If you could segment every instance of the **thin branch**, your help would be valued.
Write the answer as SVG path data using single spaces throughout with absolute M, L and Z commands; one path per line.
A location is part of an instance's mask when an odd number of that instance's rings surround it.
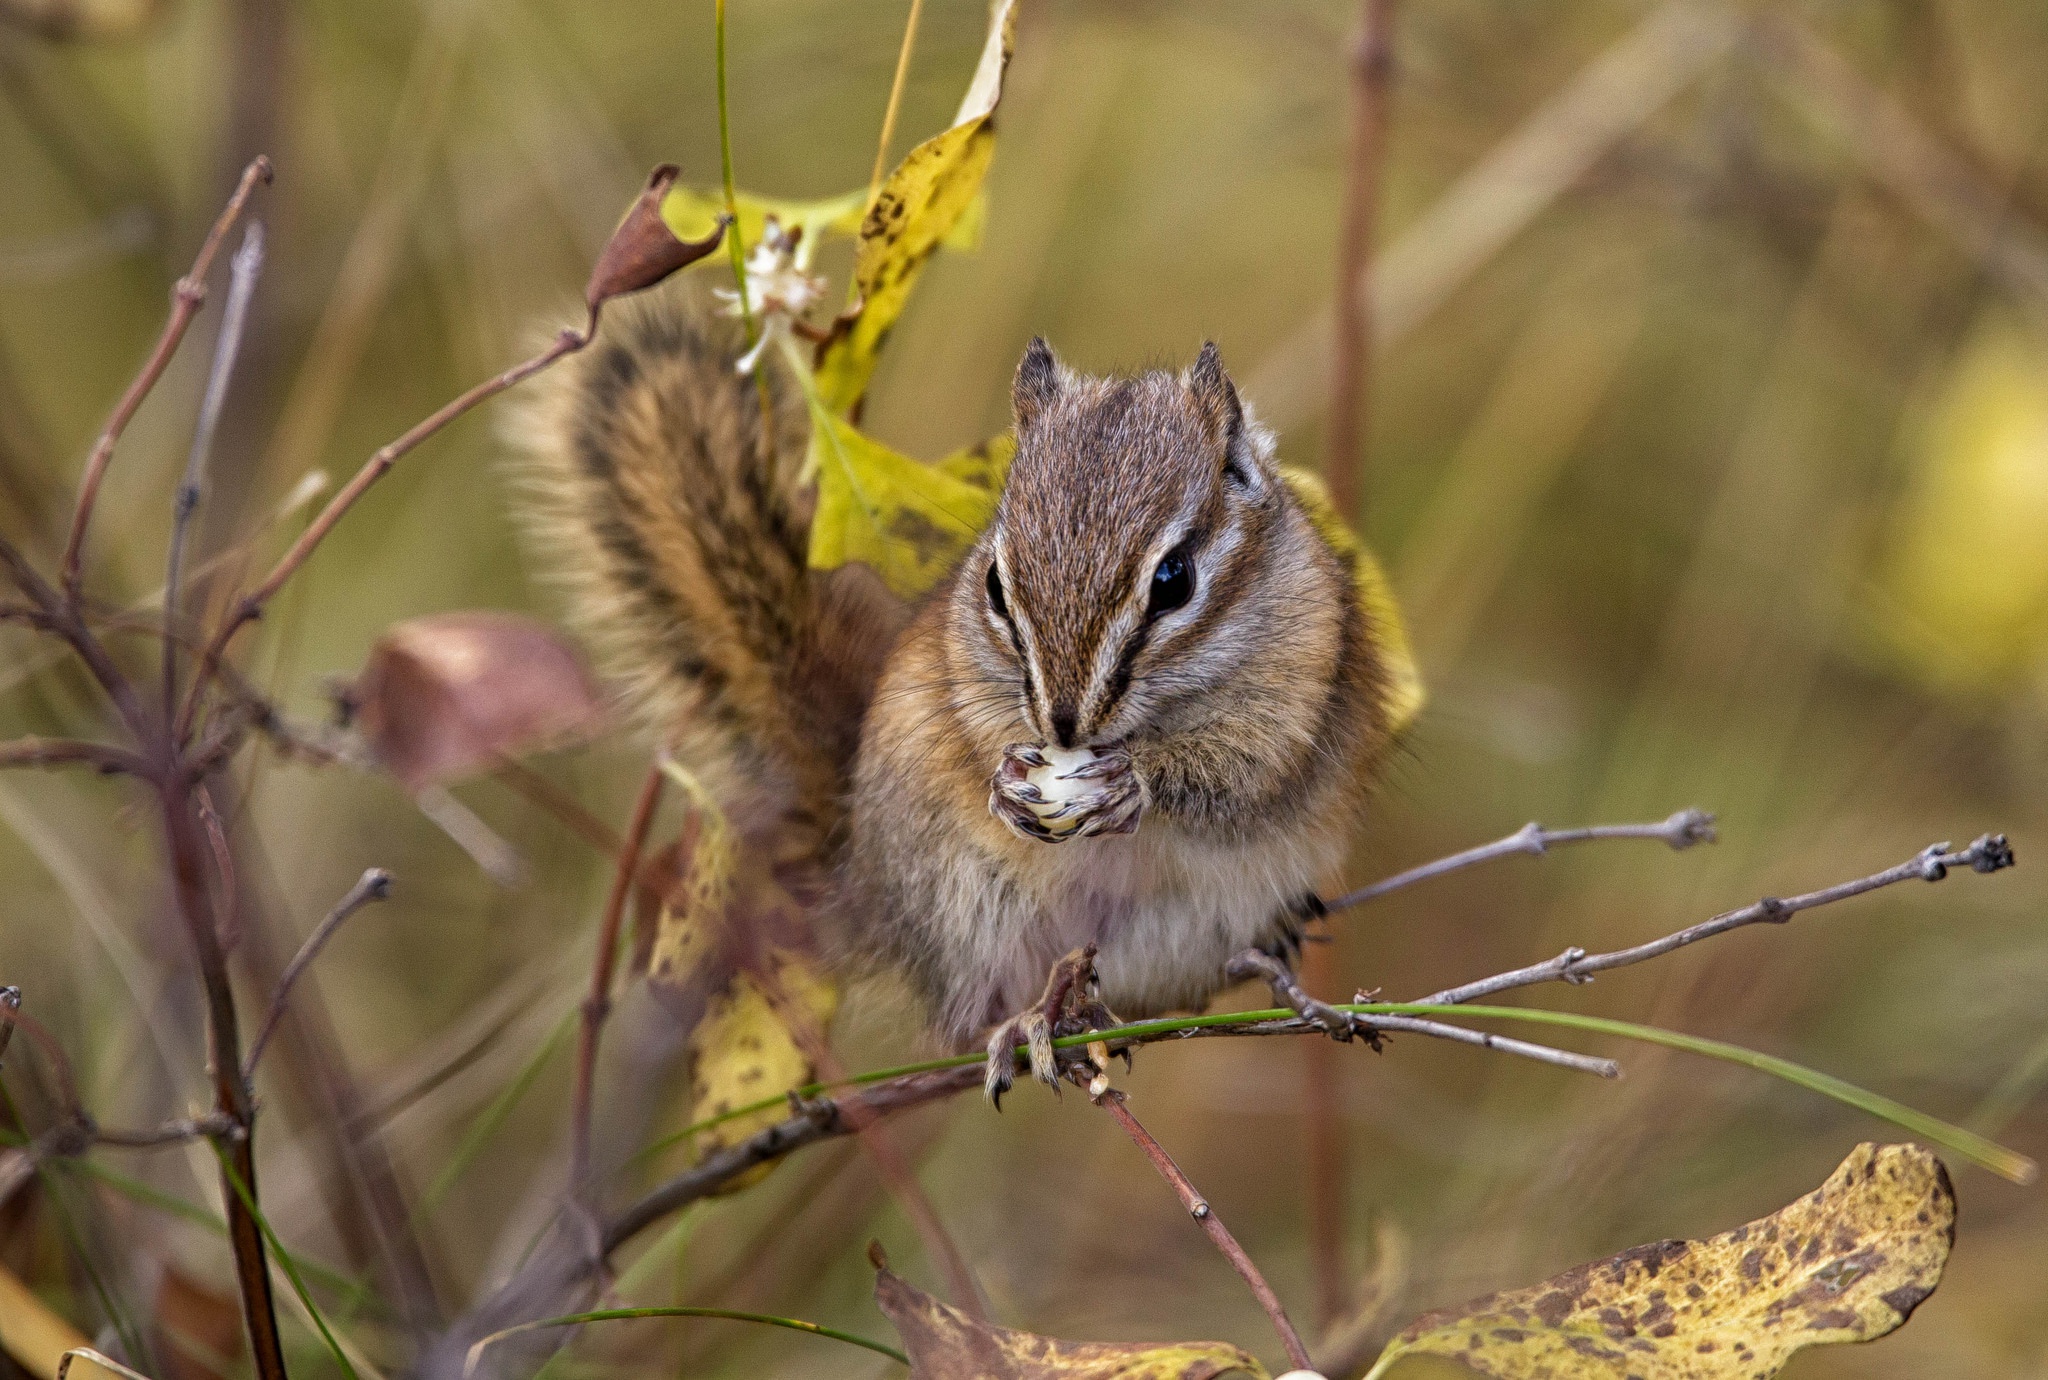
M 1330 395 L 1323 470 L 1335 511 L 1345 522 L 1359 522 L 1363 489 L 1364 445 L 1372 403 L 1372 281 L 1369 273 L 1383 180 L 1389 88 L 1393 71 L 1392 0 L 1361 0 L 1357 30 L 1350 53 L 1350 146 L 1339 235 Z M 1306 1225 L 1316 1284 L 1316 1321 L 1327 1329 L 1343 1311 L 1350 1288 L 1345 1207 L 1349 1146 L 1336 1108 L 1340 1090 L 1336 1051 L 1325 1042 L 1303 1045 L 1304 1136 L 1307 1143 Z M 1334 948 L 1323 945 L 1303 954 L 1302 978 L 1311 990 L 1328 990 L 1336 980 Z
M 370 903 L 388 898 L 392 879 L 389 871 L 372 867 L 365 872 L 308 937 L 282 973 L 265 1014 L 242 1065 L 244 1082 L 252 1080 L 261 1056 L 285 1013 L 292 987 L 341 926 L 354 914 Z
M 177 909 L 192 946 L 206 1001 L 209 1067 L 213 1076 L 216 1112 L 230 1121 L 236 1132 L 215 1142 L 222 1169 L 222 1194 L 245 1323 L 257 1380 L 288 1380 L 266 1253 L 266 1229 L 256 1209 L 256 1165 L 253 1143 L 255 1105 L 240 1057 L 237 1011 L 206 873 L 206 844 L 201 840 L 191 783 L 180 768 L 177 741 L 166 738 L 161 747 L 170 764 L 157 784 L 158 803 Z
M 19 988 L 9 987 L 0 990 L 0 1028 L 9 1038 L 15 1029 L 23 1030 L 42 1051 L 49 1066 L 59 1102 L 66 1121 L 89 1121 L 81 1102 L 73 1066 L 61 1044 L 45 1026 L 21 1010 Z M 0 1054 L 4 1054 L 7 1045 L 0 1043 Z
M 622 918 L 638 877 L 640 860 L 657 812 L 667 776 L 658 757 L 645 775 L 627 827 L 624 843 L 618 852 L 613 881 L 601 915 L 589 993 L 582 1005 L 582 1020 L 572 1095 L 570 1177 L 572 1193 L 587 1209 L 590 1205 L 590 1141 L 595 1069 L 602 1027 L 610 1011 L 610 996 Z
M 401 458 L 469 410 L 587 345 L 590 336 L 583 330 L 564 327 L 546 350 L 463 393 L 390 443 L 378 450 L 313 520 L 255 589 L 242 596 L 205 646 L 195 680 L 179 714 L 174 737 L 180 742 L 187 740 L 201 696 L 237 631 L 255 619 L 361 496 Z
M 171 312 L 154 349 L 118 403 L 87 460 L 67 541 L 60 563 L 60 581 L 71 607 L 79 604 L 83 543 L 102 481 L 116 445 L 139 406 L 159 380 L 206 296 L 205 281 L 217 252 L 259 181 L 268 184 L 272 174 L 270 160 L 260 155 L 246 167 L 236 189 L 206 237 L 190 271 L 173 286 Z
M 726 1146 L 644 1194 L 603 1226 L 598 1254 L 553 1255 L 520 1272 L 473 1313 L 460 1332 L 472 1339 L 500 1326 L 556 1312 L 611 1255 L 640 1233 L 687 1205 L 723 1191 L 749 1171 L 823 1140 L 854 1133 L 858 1126 L 980 1086 L 986 1056 L 964 1055 L 906 1068 L 876 1071 L 845 1085 L 787 1093 L 792 1115 L 736 1144 Z M 1537 1009 L 1486 1007 L 1473 1014 L 1590 1029 L 1743 1063 L 1914 1129 L 1939 1144 L 1965 1146 L 1966 1133 L 1829 1077 L 1764 1055 L 1670 1032 Z M 1639 961 L 1744 922 L 1775 918 L 1915 876 L 1937 881 L 1959 863 L 1987 873 L 2012 865 L 2012 853 L 2002 837 L 1994 834 L 1955 854 L 1940 845 L 1896 869 L 1789 900 L 1762 903 L 1637 949 L 1593 958 L 1567 951 L 1582 969 Z M 1106 1030 L 1054 1038 L 1055 1054 L 1069 1069 L 1095 1071 L 1086 1046 L 1100 1041 L 1116 1051 L 1162 1041 L 1204 1037 L 1305 1035 L 1328 1038 L 1321 1026 L 1281 1009 L 1140 1021 Z M 1414 1003 L 1358 1003 L 1343 1010 L 1382 1032 L 1406 1032 L 1453 1040 L 1602 1076 L 1619 1072 L 1611 1062 L 1447 1025 L 1436 1009 L 1475 993 L 1478 984 Z M 1962 1152 L 2022 1182 L 2027 1163 L 1987 1143 Z M 1685 829 L 1668 820 L 1662 825 L 1596 827 L 1635 830 L 1622 837 L 1697 837 L 1700 821 Z M 1501 976 L 1512 986 L 1561 976 L 1557 962 Z M 1545 843 L 1611 836 L 1591 830 L 1538 831 Z M 685 1133 L 691 1134 L 732 1117 L 759 1113 L 775 1104 L 768 1102 L 736 1108 Z M 429 1361 L 422 1373 L 445 1373 Z
M 1325 903 L 1326 912 L 1341 911 L 1426 880 L 1499 858 L 1521 854 L 1542 855 L 1551 847 L 1599 840 L 1646 839 L 1661 841 L 1676 852 L 1716 838 L 1713 815 L 1688 807 L 1657 823 L 1602 825 L 1550 830 L 1534 822 L 1499 840 L 1427 863 L 1358 889 Z
M 117 711 L 128 730 L 140 742 L 148 739 L 150 724 L 132 684 L 111 659 L 104 646 L 86 624 L 77 603 L 61 597 L 13 544 L 0 536 L 0 566 L 35 609 L 37 622 L 71 646 Z
M 19 987 L 11 985 L 0 986 L 0 1067 L 4 1067 L 4 1059 L 13 1035 L 14 1025 L 11 1017 L 18 1013 L 21 1003 L 21 993 Z
M 1371 397 L 1372 239 L 1377 222 L 1385 155 L 1388 96 L 1392 73 L 1392 0 L 1361 0 L 1359 27 L 1350 55 L 1351 124 L 1349 157 L 1340 229 L 1329 415 L 1327 419 L 1324 473 L 1335 509 L 1347 521 L 1356 522 L 1361 491 L 1361 444 Z
M 229 293 L 186 466 L 175 494 L 162 607 L 162 637 L 161 654 L 163 719 L 168 724 L 176 713 L 178 613 L 183 585 L 183 559 L 191 523 L 199 505 L 206 467 L 239 352 L 247 314 L 264 258 L 263 222 L 253 219 L 245 228 L 242 243 L 231 260 Z
M 196 1140 L 230 1138 L 237 1132 L 233 1122 L 217 1113 L 200 1117 L 176 1119 L 146 1130 L 126 1130 L 95 1125 L 91 1128 L 91 1138 L 94 1144 L 117 1148 L 144 1149 L 183 1144 Z
M 19 767 L 50 767 L 68 765 L 89 765 L 104 774 L 148 775 L 148 764 L 135 754 L 115 746 L 77 740 L 41 738 L 30 736 L 0 744 L 0 769 Z
M 1313 1366 L 1309 1353 L 1274 1292 L 1247 1253 L 1161 1145 L 1130 1112 L 1121 1093 L 1111 1090 L 1098 1101 L 1117 1121 L 1169 1183 L 1188 1212 L 1245 1282 L 1271 1321 L 1294 1368 L 1307 1371 Z
M 919 27 L 923 0 L 911 0 L 910 7 L 882 123 L 875 160 L 865 203 L 871 208 L 877 199 L 888 165 L 888 155 L 892 143 Z
M 1859 879 L 1788 898 L 1765 897 L 1753 904 L 1632 948 L 1595 955 L 1575 946 L 1546 962 L 1444 990 L 1420 999 L 1429 1004 L 1458 1004 L 1549 981 L 1588 982 L 1598 972 L 1646 961 L 1704 939 L 1755 923 L 1785 923 L 1795 914 L 1915 878 L 1938 883 L 1952 867 L 1966 866 L 1979 873 L 1991 873 L 2013 865 L 2014 854 L 2004 834 L 1986 834 L 1959 852 L 1951 852 L 1947 842 L 1931 845 L 1906 862 Z

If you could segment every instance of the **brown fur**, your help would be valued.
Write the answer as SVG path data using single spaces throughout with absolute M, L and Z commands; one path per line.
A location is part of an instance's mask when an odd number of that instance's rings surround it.
M 1282 935 L 1318 878 L 1342 860 L 1386 734 L 1382 673 L 1346 560 L 1328 546 L 1274 472 L 1270 440 L 1244 410 L 1211 345 L 1185 373 L 1097 379 L 1067 372 L 1039 341 L 1026 354 L 1013 389 L 1020 448 L 994 522 L 901 633 L 895 608 L 859 567 L 822 580 L 804 568 L 809 502 L 793 483 L 807 428 L 790 382 L 771 370 L 772 448 L 754 383 L 732 373 L 738 330 L 671 288 L 608 318 L 600 341 L 561 372 L 529 429 L 539 458 L 534 522 L 576 594 L 578 617 L 664 738 L 730 802 L 766 802 L 762 821 L 812 821 L 818 867 L 837 876 L 829 916 L 848 962 L 907 973 L 946 1039 L 961 1044 L 1035 995 L 1051 962 L 1080 944 L 1097 943 L 1104 999 L 1128 1016 L 1205 1004 L 1233 953 Z M 1048 843 L 1018 836 L 990 815 L 990 779 L 1008 744 L 1057 742 L 1128 750 L 1146 805 L 1137 832 Z M 1184 549 L 1195 573 L 1187 606 L 1148 617 L 1150 582 L 1168 548 Z M 996 566 L 1010 616 L 994 611 L 987 585 Z

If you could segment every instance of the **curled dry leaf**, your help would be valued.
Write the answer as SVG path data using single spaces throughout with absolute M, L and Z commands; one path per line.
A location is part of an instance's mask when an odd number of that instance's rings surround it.
M 1049 1338 L 979 1322 L 915 1288 L 893 1273 L 878 1245 L 870 1245 L 870 1259 L 877 1269 L 876 1300 L 897 1331 L 910 1358 L 912 1380 L 1207 1380 L 1235 1373 L 1267 1380 L 1270 1373 L 1249 1353 L 1226 1342 L 1198 1342 L 1158 1344 L 1075 1342 Z
M 715 217 L 708 232 L 696 240 L 681 238 L 663 215 L 663 206 L 680 172 L 674 164 L 664 164 L 653 170 L 646 185 L 608 241 L 595 262 L 586 287 L 586 301 L 590 314 L 590 328 L 594 333 L 601 308 L 611 298 L 649 288 L 680 269 L 714 252 L 721 242 L 727 226 L 724 217 Z
M 1705 1241 L 1663 1241 L 1576 1268 L 1534 1287 L 1496 1294 L 1418 1318 L 1390 1344 L 1366 1379 L 1375 1380 L 1403 1356 L 1420 1353 L 1448 1356 L 1499 1380 L 1561 1380 L 1571 1377 L 1653 1380 L 1757 1380 L 1777 1374 L 1796 1351 L 1815 1345 L 1873 1340 L 1897 1329 L 1938 1285 L 1953 1239 L 1955 1200 L 1946 1171 L 1932 1153 L 1917 1145 L 1859 1145 L 1820 1188 L 1768 1217 Z
M 534 620 L 496 611 L 468 611 L 427 616 L 394 625 L 375 644 L 361 675 L 342 697 L 376 761 L 414 793 L 491 768 L 503 756 L 517 755 L 588 735 L 600 727 L 604 714 L 594 683 L 578 654 L 559 633 Z

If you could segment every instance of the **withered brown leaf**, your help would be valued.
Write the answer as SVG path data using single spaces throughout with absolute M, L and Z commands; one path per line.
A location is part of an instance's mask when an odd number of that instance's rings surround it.
M 586 301 L 590 314 L 590 330 L 594 332 L 602 305 L 612 298 L 652 287 L 678 270 L 712 253 L 721 243 L 729 221 L 721 215 L 701 240 L 680 239 L 662 214 L 662 204 L 679 175 L 677 165 L 663 164 L 654 169 L 646 184 L 596 259 L 586 285 Z
M 1235 1373 L 1268 1380 L 1269 1374 L 1257 1359 L 1234 1345 L 1215 1341 L 1159 1344 L 1076 1342 L 1050 1338 L 980 1322 L 919 1290 L 891 1272 L 878 1244 L 870 1246 L 870 1259 L 877 1270 L 876 1295 L 878 1305 L 896 1329 L 911 1360 L 911 1380 L 1208 1380 Z
M 395 624 L 375 643 L 363 671 L 343 697 L 375 760 L 413 792 L 489 769 L 503 757 L 532 751 L 594 732 L 604 714 L 594 683 L 578 654 L 558 632 L 537 621 L 498 611 L 463 611 L 422 617 Z

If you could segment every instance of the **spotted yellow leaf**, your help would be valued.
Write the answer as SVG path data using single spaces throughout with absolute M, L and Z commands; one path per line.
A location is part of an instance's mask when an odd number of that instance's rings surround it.
M 1417 1319 L 1390 1344 L 1365 1380 L 1376 1380 L 1407 1355 L 1445 1355 L 1497 1380 L 1767 1380 L 1806 1346 L 1874 1340 L 1898 1328 L 1938 1285 L 1954 1237 L 1955 1199 L 1944 1167 L 1919 1145 L 1858 1146 L 1821 1187 L 1776 1213 L 1708 1240 L 1657 1242 L 1573 1269 L 1534 1287 L 1499 1293 Z
M 660 911 L 649 968 L 649 981 L 682 1011 L 689 1026 L 690 1093 L 686 1124 L 694 1126 L 816 1080 L 813 1052 L 821 1047 L 837 1006 L 837 991 L 810 947 L 800 908 L 777 881 L 772 849 L 736 841 L 729 821 L 701 782 L 679 764 L 665 760 L 664 769 L 689 795 L 697 820 L 695 832 Z M 712 1125 L 695 1138 L 699 1156 L 742 1141 L 787 1114 L 779 1107 Z M 767 1165 L 727 1186 L 728 1192 L 748 1186 L 770 1171 Z
M 940 465 L 927 465 L 886 448 L 836 415 L 822 409 L 814 409 L 811 459 L 817 473 L 818 497 L 810 539 L 809 564 L 827 570 L 855 560 L 871 566 L 897 595 L 911 599 L 925 592 L 947 573 L 991 518 L 998 495 L 985 458 L 979 463 L 965 457 Z
M 994 114 L 1014 44 L 1015 0 L 995 0 L 981 60 L 951 127 L 914 148 L 886 179 L 861 224 L 854 268 L 853 303 L 820 353 L 817 370 L 818 392 L 834 412 L 847 413 L 866 391 L 883 341 L 901 314 L 917 278 L 929 257 L 972 212 L 994 152 Z

